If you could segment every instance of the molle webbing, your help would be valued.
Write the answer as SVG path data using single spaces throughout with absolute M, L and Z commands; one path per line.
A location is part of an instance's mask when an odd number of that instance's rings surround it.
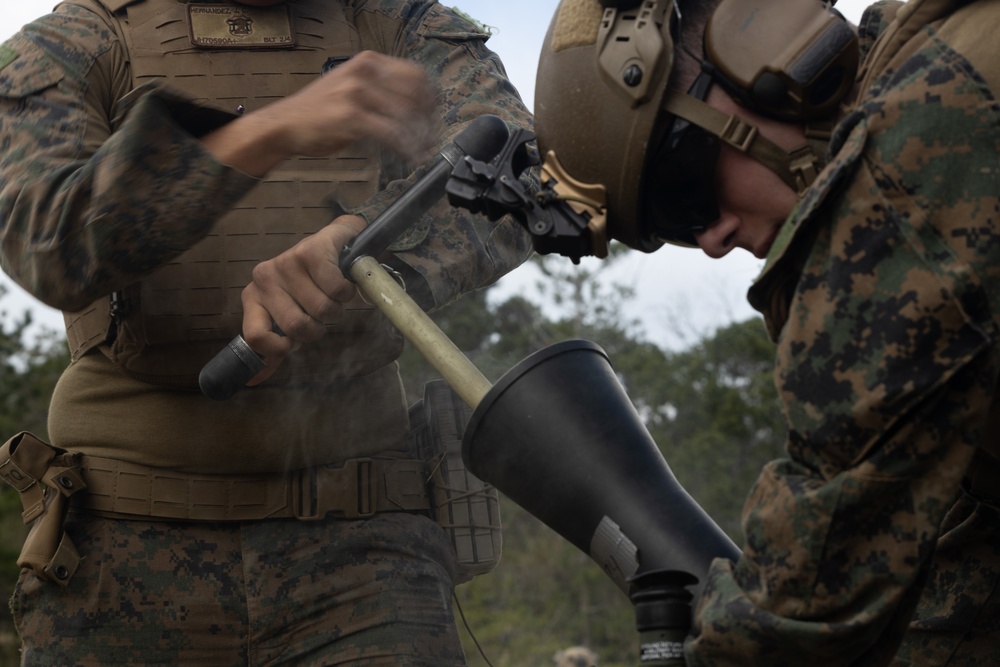
M 395 511 L 426 511 L 431 507 L 426 493 L 424 463 L 408 459 L 351 459 L 338 466 L 329 465 L 315 466 L 285 474 L 265 475 L 204 475 L 174 472 L 103 458 L 80 456 L 78 462 L 89 491 L 73 499 L 73 508 L 115 518 L 149 518 L 203 521 L 250 521 L 281 518 L 320 520 L 329 515 L 347 519 L 366 518 L 378 512 Z
M 102 348 L 124 372 L 146 382 L 195 388 L 200 368 L 242 329 L 242 290 L 251 280 L 253 266 L 275 256 L 329 223 L 335 209 L 357 206 L 377 191 L 380 171 L 375 148 L 365 144 L 326 158 L 293 158 L 270 173 L 232 211 L 215 224 L 209 235 L 174 261 L 118 295 L 117 314 L 103 304 L 67 316 L 68 335 L 74 359 L 113 337 L 113 344 Z M 121 9 L 111 16 L 128 51 L 133 88 L 155 79 L 203 105 L 229 112 L 250 111 L 292 94 L 317 79 L 329 58 L 345 59 L 360 50 L 361 36 L 341 2 L 302 0 L 289 4 L 295 37 L 294 48 L 227 49 L 193 47 L 187 4 L 174 0 L 141 0 L 113 5 Z M 402 339 L 375 308 L 356 297 L 336 325 L 329 326 L 326 339 L 317 345 L 305 346 L 284 364 L 269 382 L 337 380 L 368 373 L 392 361 L 402 349 Z M 95 0 L 69 0 L 89 7 Z

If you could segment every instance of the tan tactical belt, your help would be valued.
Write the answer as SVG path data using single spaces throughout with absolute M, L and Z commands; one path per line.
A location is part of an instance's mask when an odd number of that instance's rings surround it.
M 62 526 L 67 511 L 87 512 L 113 518 L 200 521 L 247 521 L 283 518 L 318 520 L 330 515 L 353 520 L 388 511 L 430 511 L 423 462 L 409 459 L 351 459 L 339 466 L 320 465 L 278 475 L 206 475 L 179 473 L 108 459 L 84 456 L 57 449 L 24 431 L 0 446 L 0 478 L 20 493 L 24 523 L 31 527 L 17 564 L 63 586 L 70 580 L 81 559 Z
M 206 521 L 242 521 L 281 518 L 318 520 L 330 515 L 348 519 L 368 517 L 378 512 L 429 510 L 422 462 L 410 460 L 353 459 L 339 467 L 315 466 L 283 475 L 205 475 L 169 472 L 109 459 L 81 456 L 78 463 L 89 491 L 74 498 L 71 507 L 115 518 L 149 517 L 162 519 Z

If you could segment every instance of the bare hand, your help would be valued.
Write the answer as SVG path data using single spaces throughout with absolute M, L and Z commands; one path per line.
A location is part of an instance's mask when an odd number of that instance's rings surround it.
M 263 176 L 275 166 L 293 156 L 322 157 L 335 153 L 361 140 L 373 139 L 416 165 L 429 159 L 439 128 L 436 93 L 420 66 L 406 60 L 364 50 L 294 94 L 245 115 L 202 138 L 203 143 L 222 162 L 254 176 Z
M 250 385 L 260 383 L 277 369 L 284 357 L 302 344 L 315 342 L 325 335 L 325 324 L 336 321 L 343 311 L 343 305 L 353 299 L 357 290 L 356 286 L 344 276 L 339 267 L 340 252 L 365 226 L 365 220 L 357 216 L 341 216 L 325 227 L 276 257 L 258 264 L 254 269 L 252 282 L 242 291 L 243 310 L 243 336 L 250 347 L 264 357 L 267 368 L 250 381 Z M 275 324 L 284 335 L 274 332 Z

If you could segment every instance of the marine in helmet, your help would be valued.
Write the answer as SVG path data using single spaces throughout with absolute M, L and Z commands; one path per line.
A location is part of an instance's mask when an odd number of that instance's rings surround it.
M 820 0 L 691 0 L 562 0 L 553 18 L 539 62 L 535 124 L 547 177 L 587 188 L 600 229 L 589 231 L 595 255 L 613 238 L 646 253 L 670 243 L 696 247 L 715 258 L 742 249 L 767 262 L 748 295 L 777 344 L 776 380 L 787 425 L 787 457 L 766 465 L 745 501 L 741 559 L 713 562 L 686 647 L 688 665 L 995 664 L 1000 655 L 995 637 L 1000 624 L 1000 409 L 997 405 L 1000 358 L 1000 109 L 1000 59 L 990 35 L 1000 27 L 1000 4 L 946 0 L 885 1 L 869 7 L 857 28 Z

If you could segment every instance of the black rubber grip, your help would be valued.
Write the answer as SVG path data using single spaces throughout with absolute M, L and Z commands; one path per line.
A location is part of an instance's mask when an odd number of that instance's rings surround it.
M 203 367 L 199 375 L 199 386 L 204 395 L 215 400 L 226 400 L 232 396 L 265 367 L 263 360 L 250 348 L 240 334 Z

